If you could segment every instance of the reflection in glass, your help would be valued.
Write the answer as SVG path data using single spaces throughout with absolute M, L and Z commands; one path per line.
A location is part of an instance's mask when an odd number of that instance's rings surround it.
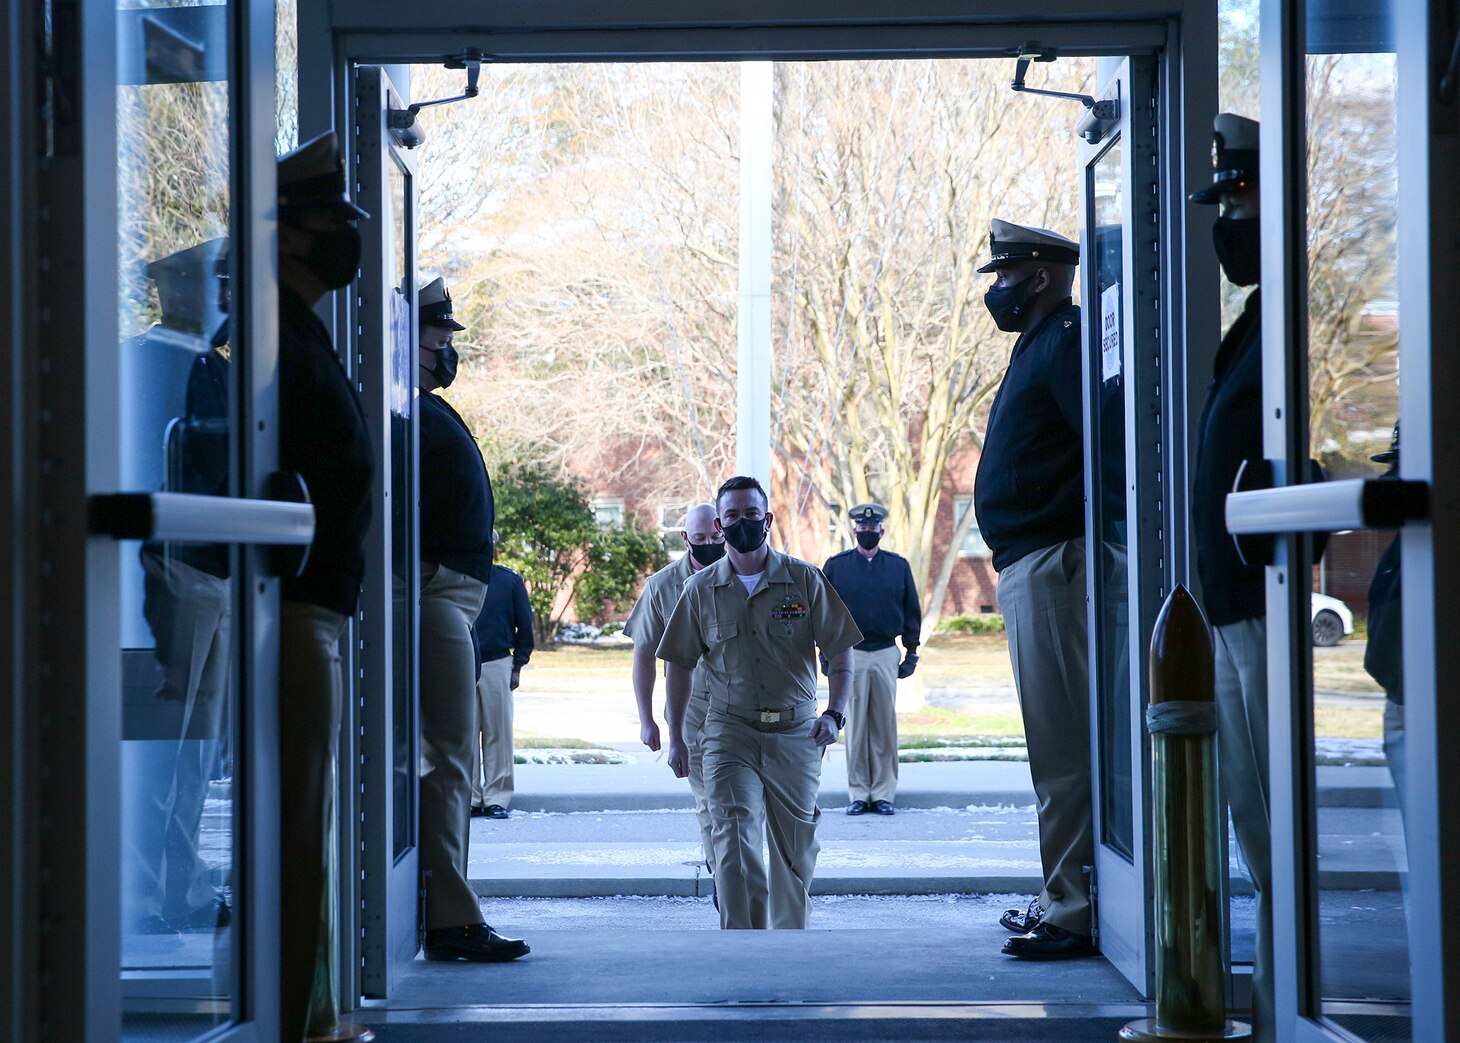
M 416 554 L 413 415 L 416 377 L 412 345 L 415 326 L 408 294 L 413 266 L 409 253 L 412 230 L 407 227 L 409 180 L 399 165 L 387 163 L 387 193 L 392 248 L 384 263 L 393 267 L 382 274 L 390 289 L 391 325 L 389 334 L 391 351 L 390 388 L 392 559 L 394 602 L 392 625 L 393 856 L 399 858 L 412 846 L 415 826 L 415 722 L 412 697 L 416 677 L 418 558 Z
M 1312 707 L 1318 792 L 1317 824 L 1319 993 L 1324 1014 L 1360 1039 L 1410 1039 L 1405 833 L 1402 812 L 1403 720 L 1398 601 L 1400 562 L 1392 533 L 1335 533 L 1314 576 Z M 1307 81 L 1310 449 L 1330 480 L 1399 474 L 1398 399 L 1397 212 L 1395 56 L 1388 53 L 1352 53 L 1390 49 L 1381 5 L 1371 5 L 1368 23 L 1337 10 L 1330 19 L 1320 3 L 1308 19 Z M 1364 806 L 1332 806 L 1324 793 L 1363 782 L 1376 797 Z M 1356 999 L 1401 1004 L 1394 1013 L 1353 1013 Z M 1367 642 L 1355 631 L 1354 620 L 1366 624 Z
M 123 689 L 121 939 L 124 1032 L 128 1038 L 188 1038 L 233 1019 L 235 911 L 230 887 L 235 854 L 231 791 L 235 678 L 233 556 L 228 546 L 125 542 L 121 547 Z M 216 495 L 233 493 L 229 268 L 228 7 L 141 9 L 118 10 L 118 233 L 122 488 Z
M 1121 144 L 1118 140 L 1092 166 L 1093 227 L 1091 231 L 1092 299 L 1085 302 L 1087 321 L 1094 323 L 1092 377 L 1097 387 L 1091 399 L 1096 412 L 1091 424 L 1097 473 L 1094 483 L 1101 493 L 1094 505 L 1094 536 L 1099 542 L 1101 567 L 1096 576 L 1098 680 L 1099 698 L 1098 740 L 1101 748 L 1101 841 L 1133 860 L 1134 847 L 1131 794 L 1132 768 L 1130 713 L 1126 490 L 1123 271 L 1123 196 Z

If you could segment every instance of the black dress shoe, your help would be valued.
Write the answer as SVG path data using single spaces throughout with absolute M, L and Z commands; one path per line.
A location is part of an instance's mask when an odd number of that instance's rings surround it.
M 177 917 L 169 918 L 168 923 L 175 931 L 186 932 L 211 931 L 228 927 L 231 922 L 231 908 L 222 897 L 218 897 L 208 904 Z
M 483 813 L 486 817 L 494 819 L 505 819 L 509 818 L 509 811 L 503 806 L 496 804 L 491 804 L 484 809 Z
M 860 800 L 853 800 L 847 808 L 846 814 L 850 816 L 855 816 L 864 814 L 869 810 L 869 806 L 868 802 Z
M 1066 931 L 1052 924 L 1041 923 L 1029 932 L 1009 938 L 1001 949 L 1004 954 L 1030 960 L 1054 960 L 1097 956 L 1098 953 L 1090 936 Z
M 893 803 L 887 800 L 878 800 L 871 803 L 871 810 L 881 815 L 891 815 L 895 814 L 895 809 Z
M 521 940 L 504 938 L 486 924 L 475 924 L 458 927 L 427 929 L 424 950 L 426 960 L 437 961 L 504 962 L 514 960 L 530 952 L 529 946 Z
M 999 919 L 999 925 L 1014 934 L 1025 934 L 1038 926 L 1042 919 L 1043 910 L 1037 897 L 1030 901 L 1026 909 L 1020 909 L 1016 907 L 1007 909 Z
M 470 817 L 485 817 L 488 813 L 488 809 L 482 806 L 472 805 L 470 812 Z
M 148 935 L 166 935 L 175 936 L 179 934 L 178 929 L 169 921 L 158 915 L 147 915 L 137 922 L 130 933 Z

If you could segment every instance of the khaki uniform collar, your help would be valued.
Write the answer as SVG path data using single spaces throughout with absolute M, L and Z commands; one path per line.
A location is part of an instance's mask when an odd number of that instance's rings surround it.
M 763 583 L 792 582 L 785 557 L 787 556 L 768 547 L 769 555 L 763 575 Z M 728 586 L 732 581 L 738 582 L 738 578 L 732 567 L 728 553 L 711 568 L 718 569 L 711 584 L 716 587 Z

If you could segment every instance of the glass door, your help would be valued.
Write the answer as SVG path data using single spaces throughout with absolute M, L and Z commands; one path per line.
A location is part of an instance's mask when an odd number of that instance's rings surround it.
M 1264 72 L 1261 176 L 1264 448 L 1275 486 L 1228 497 L 1227 523 L 1271 562 L 1266 569 L 1266 660 L 1270 729 L 1276 1036 L 1296 1040 L 1440 1040 L 1460 1034 L 1453 987 L 1455 927 L 1440 911 L 1454 907 L 1456 882 L 1453 762 L 1448 746 L 1458 665 L 1446 624 L 1454 574 L 1456 513 L 1438 490 L 1452 487 L 1456 465 L 1448 416 L 1460 387 L 1453 356 L 1457 285 L 1455 57 L 1457 26 L 1453 4 L 1264 4 L 1261 49 L 1283 57 Z M 1315 481 L 1309 460 L 1318 460 L 1327 480 Z
M 1082 311 L 1085 324 L 1087 580 L 1089 586 L 1091 719 L 1096 851 L 1093 879 L 1099 944 L 1104 955 L 1143 993 L 1151 990 L 1150 861 L 1146 802 L 1150 770 L 1144 723 L 1147 683 L 1143 667 L 1152 627 L 1168 585 L 1163 525 L 1160 395 L 1163 379 L 1158 288 L 1161 284 L 1159 243 L 1155 59 L 1100 59 L 1096 103 L 1080 126 L 1084 225 L 1081 256 Z
M 418 762 L 417 691 L 418 594 L 416 361 L 415 157 L 396 136 L 417 144 L 419 139 L 391 126 L 391 114 L 408 115 L 387 69 L 363 65 L 355 69 L 356 124 L 354 166 L 362 205 L 372 216 L 362 223 L 364 250 L 352 329 L 357 330 L 357 375 L 378 459 L 373 509 L 380 522 L 367 541 L 367 578 L 361 608 L 358 682 L 355 699 L 358 784 L 349 788 L 358 803 L 356 850 L 362 891 L 353 907 L 361 918 L 360 995 L 389 996 L 394 973 L 413 959 L 418 948 L 417 773 Z
M 114 174 L 57 204 L 115 216 L 115 229 L 95 228 L 88 266 L 116 273 L 111 345 L 86 344 L 85 367 L 91 398 L 57 402 L 65 423 L 86 431 L 88 472 L 108 483 L 88 486 L 92 534 L 114 539 L 107 568 L 95 568 L 83 584 L 91 618 L 115 625 L 114 670 L 87 679 L 120 678 L 109 720 L 120 720 L 118 748 L 110 781 L 117 873 L 95 876 L 116 888 L 122 1039 L 219 1039 L 257 1019 L 273 1028 L 277 925 L 277 783 L 273 776 L 276 577 L 313 537 L 313 508 L 286 494 L 285 476 L 276 475 L 277 361 L 272 107 L 255 109 L 254 79 L 273 82 L 273 6 L 117 3 L 110 13 L 112 34 L 92 35 L 93 50 L 60 61 L 86 61 L 114 43 L 113 108 L 94 90 L 85 102 L 111 114 L 112 134 L 85 142 Z M 104 630 L 89 626 L 79 644 L 96 644 Z M 86 910 L 103 895 L 88 893 L 71 897 Z M 79 948 L 91 927 L 66 934 Z

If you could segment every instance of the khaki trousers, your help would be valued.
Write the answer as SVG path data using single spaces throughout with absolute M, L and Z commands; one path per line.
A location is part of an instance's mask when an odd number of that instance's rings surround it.
M 821 814 L 815 802 L 820 780 L 822 750 L 810 740 L 811 719 L 779 725 L 758 726 L 710 708 L 702 730 L 704 786 L 711 819 L 718 901 L 722 929 L 805 929 L 809 923 L 809 893 L 819 848 L 815 832 Z M 762 854 L 762 845 L 768 834 L 770 856 L 769 875 Z
M 854 678 L 846 711 L 847 721 L 845 734 L 849 795 L 851 800 L 875 801 L 895 799 L 898 776 L 898 743 L 895 701 L 898 669 L 901 657 L 896 646 L 876 651 L 854 650 Z
M 479 580 L 443 566 L 422 562 L 423 588 L 420 607 L 420 725 L 421 751 L 419 857 L 425 892 L 425 926 L 426 930 L 483 923 L 478 900 L 467 879 L 467 851 L 477 728 L 476 657 L 471 630 L 484 602 L 487 587 Z
M 999 577 L 998 600 L 1004 617 L 1017 692 L 1024 722 L 1031 775 L 1036 793 L 1044 887 L 1039 897 L 1045 920 L 1065 930 L 1091 935 L 1091 908 L 1082 868 L 1094 862 L 1086 616 L 1085 557 L 1083 539 L 1065 541 L 1031 553 L 1004 569 Z
M 1276 1039 L 1274 986 L 1272 957 L 1271 856 L 1268 767 L 1268 726 L 1265 618 L 1259 618 L 1213 628 L 1216 675 L 1215 680 L 1218 717 L 1218 757 L 1220 780 L 1232 815 L 1233 827 L 1256 892 L 1256 940 L 1252 986 L 1252 1037 L 1259 1043 Z
M 335 789 L 335 762 L 343 701 L 343 682 L 339 646 L 348 620 L 342 615 L 311 604 L 284 601 L 280 609 L 278 710 L 281 844 L 280 849 L 280 1039 L 294 1043 L 304 1038 L 315 971 L 316 954 L 322 929 L 322 907 L 328 854 L 328 827 Z
M 230 669 L 232 589 L 230 581 L 146 550 L 140 557 L 144 570 L 144 614 L 157 641 L 157 659 L 164 675 L 164 694 L 183 703 L 183 719 L 171 778 L 161 779 L 156 796 L 165 823 L 160 864 L 135 866 L 136 875 L 150 883 L 150 893 L 142 903 L 142 912 L 168 919 L 179 918 L 212 905 L 218 894 L 198 849 L 199 831 L 210 779 L 227 740 Z
M 695 803 L 695 811 L 700 830 L 702 847 L 707 867 L 712 877 L 715 873 L 712 820 L 705 789 L 704 766 L 703 728 L 708 708 L 708 700 L 705 693 L 696 692 L 691 694 L 687 708 L 684 726 L 684 737 L 689 755 L 689 772 L 688 779 Z
M 511 682 L 514 660 L 508 656 L 481 665 L 481 673 L 476 684 L 476 704 L 480 742 L 480 758 L 478 762 L 474 749 L 473 778 L 471 802 L 478 807 L 497 805 L 508 809 L 514 792 L 513 701 Z

